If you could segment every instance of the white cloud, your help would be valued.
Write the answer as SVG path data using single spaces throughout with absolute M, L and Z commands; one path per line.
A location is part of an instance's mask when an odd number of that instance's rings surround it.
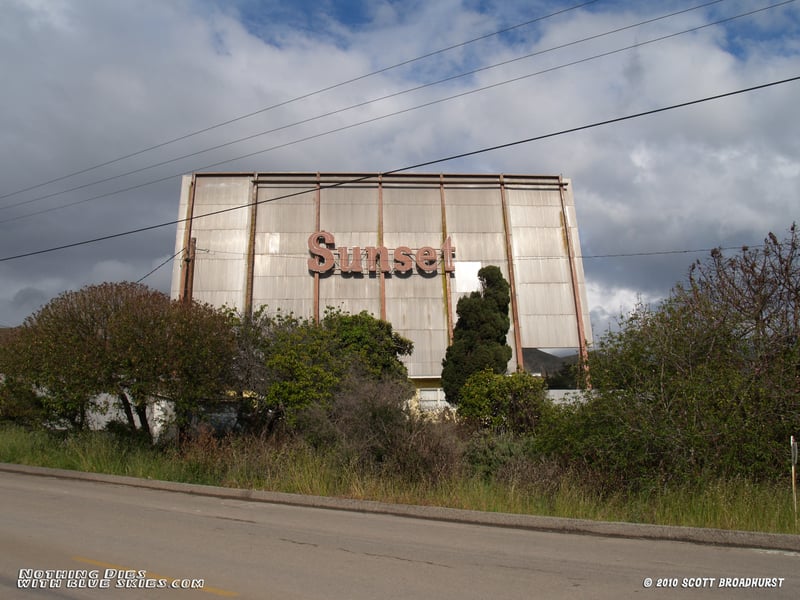
M 608 331 L 616 329 L 620 318 L 634 310 L 637 306 L 644 306 L 656 308 L 663 297 L 644 294 L 636 289 L 603 285 L 597 282 L 588 282 L 587 287 L 587 295 L 590 303 L 593 334 L 595 343 Z
M 564 7 L 523 2 L 486 3 L 460 2 L 369 3 L 369 8 L 348 22 L 331 2 L 296 8 L 293 3 L 191 1 L 90 3 L 66 0 L 59 2 L 13 2 L 5 6 L 0 28 L 0 55 L 15 59 L 0 62 L 5 108 L 0 114 L 0 196 L 176 137 Z M 759 243 L 770 230 L 781 234 L 797 217 L 800 177 L 800 126 L 796 114 L 800 83 L 790 84 L 437 165 L 426 170 L 564 174 L 573 180 L 584 255 L 639 253 Z M 797 75 L 800 10 L 792 6 L 594 60 L 226 164 L 215 170 L 387 170 Z M 732 2 L 646 25 L 281 131 L 249 141 L 44 200 L 4 209 L 7 205 L 115 175 L 454 74 L 607 31 L 669 11 L 661 4 L 611 2 L 598 4 L 307 98 L 71 179 L 0 200 L 0 258 L 174 220 L 180 181 L 174 175 L 451 95 L 581 59 L 752 9 L 748 3 Z M 138 279 L 174 251 L 174 226 L 0 265 L 5 289 L 0 294 L 0 322 L 19 322 L 38 298 L 106 278 Z M 700 253 L 585 260 L 593 316 L 603 324 L 638 296 L 653 300 L 664 296 Z M 163 178 L 165 181 L 22 220 L 12 217 Z M 168 267 L 147 278 L 149 284 L 168 290 Z M 668 5 L 674 11 L 691 4 L 677 0 Z

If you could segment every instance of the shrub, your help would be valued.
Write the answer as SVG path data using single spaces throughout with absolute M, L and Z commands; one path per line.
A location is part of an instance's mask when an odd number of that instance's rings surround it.
M 458 413 L 459 417 L 475 425 L 498 432 L 506 432 L 530 434 L 534 432 L 544 413 L 550 409 L 551 404 L 546 395 L 546 387 L 543 379 L 524 372 L 518 372 L 508 376 L 497 374 L 487 369 L 474 374 L 467 379 L 461 390 L 461 397 Z
M 407 408 L 407 403 L 414 391 L 408 380 L 386 379 L 376 380 L 364 377 L 362 372 L 356 369 L 350 373 L 328 407 L 320 405 L 310 406 L 297 415 L 296 433 L 314 448 L 335 454 L 343 468 L 356 468 L 365 473 L 411 480 L 437 481 L 459 470 L 461 463 L 461 445 L 455 423 L 436 422 L 411 413 Z

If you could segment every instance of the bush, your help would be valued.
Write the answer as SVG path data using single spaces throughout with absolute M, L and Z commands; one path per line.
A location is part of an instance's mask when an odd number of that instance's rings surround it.
M 516 435 L 505 433 L 499 434 L 487 431 L 478 431 L 470 438 L 465 454 L 465 460 L 473 474 L 477 475 L 487 480 L 491 480 L 497 473 L 506 468 L 510 464 L 525 459 L 527 455 L 526 447 L 527 439 Z
M 487 369 L 474 374 L 467 379 L 461 390 L 461 397 L 458 413 L 459 417 L 472 424 L 501 433 L 508 432 L 523 434 L 533 433 L 545 412 L 550 410 L 551 403 L 546 396 L 546 387 L 543 379 L 524 372 L 518 372 L 508 376 L 497 374 Z
M 335 454 L 343 468 L 355 468 L 364 473 L 413 480 L 437 481 L 460 470 L 462 450 L 456 424 L 432 421 L 411 413 L 407 408 L 407 402 L 413 393 L 413 388 L 407 380 L 389 379 L 376 380 L 365 378 L 356 371 L 351 372 L 335 395 L 330 407 L 319 405 L 310 406 L 297 415 L 295 433 L 313 447 Z

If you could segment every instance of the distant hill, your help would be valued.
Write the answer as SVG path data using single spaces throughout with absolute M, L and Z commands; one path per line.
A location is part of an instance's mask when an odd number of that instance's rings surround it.
M 537 373 L 550 380 L 549 385 L 552 387 L 566 388 L 574 388 L 576 384 L 572 381 L 573 377 L 565 375 L 562 371 L 564 367 L 576 364 L 578 360 L 578 355 L 576 354 L 560 357 L 535 348 L 523 348 L 523 362 L 526 371 L 530 373 Z
M 526 371 L 533 373 L 540 373 L 543 375 L 551 375 L 561 370 L 564 365 L 571 365 L 577 362 L 577 354 L 564 357 L 560 357 L 543 351 L 536 348 L 523 348 L 523 360 Z

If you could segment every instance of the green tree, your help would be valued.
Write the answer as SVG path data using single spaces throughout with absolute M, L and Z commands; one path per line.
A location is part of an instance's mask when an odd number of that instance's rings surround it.
M 462 298 L 457 303 L 458 320 L 454 328 L 453 343 L 448 347 L 442 363 L 442 383 L 448 402 L 459 405 L 461 389 L 469 376 L 487 368 L 498 374 L 505 373 L 513 351 L 507 343 L 507 336 L 510 325 L 509 314 L 510 297 L 508 284 L 498 267 L 491 265 L 479 270 L 478 274 L 482 289 Z
M 351 315 L 338 310 L 328 309 L 322 321 L 322 327 L 331 333 L 340 352 L 357 357 L 372 377 L 376 379 L 385 378 L 406 380 L 408 376 L 407 369 L 400 359 L 401 356 L 409 356 L 413 351 L 413 342 L 394 332 L 391 323 L 375 318 L 365 311 L 355 315 Z
M 302 321 L 290 326 L 283 326 L 274 331 L 270 349 L 265 358 L 269 384 L 264 395 L 265 403 L 275 414 L 293 428 L 298 412 L 312 405 L 328 406 L 346 368 L 349 356 L 336 354 L 333 333 L 309 321 Z
M 236 352 L 235 339 L 226 315 L 218 309 L 206 304 L 171 302 L 169 306 L 169 320 L 166 328 L 160 333 L 161 339 L 157 347 L 163 350 L 162 368 L 153 373 L 158 376 L 158 384 L 154 392 L 154 397 L 168 400 L 174 408 L 178 427 L 185 427 L 195 420 L 205 418 L 204 411 L 205 406 L 213 407 L 219 399 L 227 397 L 233 381 L 232 368 Z
M 95 392 L 87 382 L 76 388 L 65 385 L 76 374 L 80 372 L 81 363 L 85 361 L 83 352 L 73 356 L 60 375 L 42 373 L 46 370 L 45 360 L 51 364 L 62 362 L 61 352 L 57 352 L 58 344 L 52 345 L 34 335 L 31 326 L 21 326 L 13 337 L 0 347 L 0 371 L 3 375 L 3 403 L 5 416 L 10 419 L 37 412 L 43 426 L 64 427 L 82 429 L 88 426 L 88 418 L 93 409 Z
M 392 331 L 391 325 L 364 312 L 357 315 L 351 315 L 336 311 L 328 311 L 320 323 L 283 314 L 269 315 L 263 308 L 249 317 L 232 314 L 231 318 L 240 349 L 235 364 L 237 394 L 240 400 L 239 416 L 243 427 L 250 431 L 270 433 L 281 423 L 296 429 L 298 416 L 311 408 L 328 415 L 333 398 L 349 374 L 356 371 L 365 379 L 376 381 L 387 379 L 407 382 L 407 371 L 399 357 L 412 353 L 413 343 Z
M 177 304 L 163 294 L 138 283 L 105 283 L 63 293 L 28 318 L 2 354 L 0 369 L 18 385 L 24 385 L 40 399 L 52 425 L 87 428 L 90 414 L 107 410 L 101 395 L 105 394 L 114 399 L 124 415 L 129 428 L 151 436 L 151 424 L 147 409 L 158 399 L 171 401 L 179 417 L 185 419 L 198 408 L 197 403 L 224 390 L 233 353 L 233 339 L 224 315 L 206 306 Z

